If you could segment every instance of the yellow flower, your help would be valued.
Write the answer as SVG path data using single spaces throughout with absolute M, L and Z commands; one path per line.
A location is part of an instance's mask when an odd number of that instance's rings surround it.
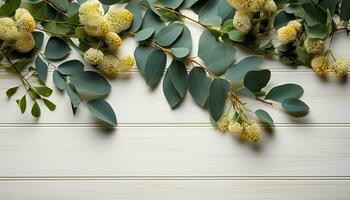
M 327 56 L 316 56 L 316 57 L 312 59 L 311 64 L 312 67 L 315 72 L 320 75 L 326 75 L 328 71 L 329 65 L 329 60 Z
M 285 27 L 281 27 L 277 32 L 279 41 L 282 43 L 280 44 L 287 44 L 292 42 L 296 40 L 297 34 L 297 32 L 295 28 L 291 26 L 283 26 Z
M 19 30 L 22 31 L 33 32 L 36 26 L 35 21 L 33 17 L 29 12 L 28 10 L 21 8 L 20 8 L 16 10 L 15 17 L 16 24 Z
M 127 56 L 121 59 L 121 63 L 118 67 L 118 72 L 129 72 L 132 68 L 135 63 L 135 58 L 132 56 Z
M 263 5 L 265 0 L 227 0 L 228 3 L 237 10 L 243 11 L 247 11 L 251 12 L 254 11 L 258 11 Z
M 105 41 L 109 49 L 113 51 L 117 50 L 118 48 L 121 44 L 122 40 L 117 33 L 113 32 L 109 32 L 106 36 Z
M 249 13 L 242 11 L 237 11 L 233 19 L 233 24 L 236 29 L 240 32 L 244 34 L 247 34 L 251 29 L 251 18 Z
M 263 10 L 268 13 L 275 13 L 277 11 L 277 7 L 276 3 L 272 0 L 266 0 L 263 7 Z
M 336 62 L 333 63 L 332 68 L 334 71 L 334 72 L 337 77 L 341 77 L 347 75 L 349 65 L 347 61 L 348 60 L 342 59 L 337 59 Z
M 90 23 L 90 25 L 86 25 L 85 28 L 86 33 L 91 36 L 98 37 L 103 37 L 107 35 L 111 30 L 111 27 L 108 21 L 104 18 L 100 16 L 94 19 L 93 23 Z
M 35 44 L 35 41 L 32 34 L 29 32 L 24 31 L 20 31 L 18 37 L 18 38 L 15 43 L 14 46 L 16 50 L 22 53 L 26 53 L 30 51 L 34 48 Z
M 319 39 L 307 38 L 304 43 L 306 50 L 309 54 L 319 54 L 323 52 L 324 50 L 324 41 Z
M 243 133 L 245 137 L 245 139 L 246 139 L 252 142 L 257 142 L 260 138 L 260 129 L 259 125 L 255 122 L 251 122 L 253 123 L 247 124 L 245 125 L 244 129 L 244 133 Z
M 111 78 L 113 78 L 117 75 L 118 71 L 118 63 L 120 63 L 119 59 L 115 56 L 110 54 L 108 54 L 104 56 L 102 62 L 98 65 L 98 69 L 102 72 L 107 76 Z
M 91 22 L 92 24 L 96 17 L 102 17 L 103 15 L 103 11 L 101 8 L 101 3 L 98 1 L 94 2 L 86 2 L 82 4 L 81 5 L 79 9 L 79 14 L 80 22 L 85 25 L 90 25 Z
M 93 65 L 97 65 L 102 62 L 104 56 L 103 52 L 99 50 L 94 48 L 91 48 L 85 52 L 84 56 L 84 60 L 89 64 Z
M 230 123 L 230 119 L 227 115 L 223 115 L 217 122 L 217 127 L 220 131 L 224 133 L 225 132 L 227 131 Z
M 18 36 L 19 35 L 18 30 L 16 26 L 14 21 L 10 18 L 4 17 L 6 18 L 0 18 L 0 39 L 6 41 L 6 42 L 10 42 L 16 40 Z
M 302 23 L 301 25 L 300 21 L 297 20 L 294 20 L 290 21 L 287 25 L 287 26 L 291 26 L 298 32 L 302 31 Z
M 106 18 L 109 22 L 110 22 L 112 31 L 116 33 L 119 33 L 128 29 L 131 25 L 133 18 L 133 14 L 129 11 L 126 9 L 120 8 L 116 8 L 107 13 Z
M 243 131 L 243 127 L 237 122 L 235 122 L 231 121 L 228 127 L 228 131 L 231 132 L 229 133 L 235 136 L 239 136 L 240 137 L 242 135 Z

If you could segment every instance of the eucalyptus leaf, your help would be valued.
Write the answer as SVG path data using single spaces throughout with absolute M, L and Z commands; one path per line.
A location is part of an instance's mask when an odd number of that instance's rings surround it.
M 46 57 L 49 59 L 53 60 L 57 60 L 61 59 L 65 57 L 69 54 L 71 50 L 66 43 L 62 40 L 56 37 L 51 37 L 48 41 L 46 46 L 45 53 Z
M 255 70 L 261 65 L 262 61 L 261 57 L 257 56 L 252 56 L 243 59 L 239 62 L 228 69 L 225 73 L 225 77 L 230 80 L 233 81 L 243 80 L 246 75 L 249 71 Z
M 79 95 L 79 96 L 84 97 L 88 99 L 94 99 L 106 97 L 111 91 L 111 86 L 105 78 L 101 75 L 95 72 L 91 71 L 86 71 L 82 73 L 73 74 L 70 79 L 71 84 L 72 84 L 77 91 Z
M 58 70 L 61 74 L 66 75 L 71 75 L 81 73 L 85 72 L 84 71 L 84 65 L 81 61 L 77 60 L 70 60 L 63 63 L 58 66 Z
M 256 111 L 255 114 L 259 119 L 261 122 L 271 125 L 275 124 L 274 123 L 274 122 L 270 115 L 264 110 L 259 109 L 259 110 Z
M 155 39 L 158 44 L 162 46 L 169 46 L 175 42 L 177 38 L 181 35 L 182 32 L 184 27 L 182 24 L 178 23 L 172 23 L 167 26 L 161 29 L 157 35 Z
M 283 85 L 277 86 L 271 89 L 266 96 L 265 99 L 268 99 L 273 100 L 279 102 L 283 102 L 285 99 L 294 98 L 298 99 L 299 98 L 303 95 L 304 91 L 302 87 L 296 84 L 285 84 Z
M 206 105 L 209 94 L 210 88 L 212 81 L 209 77 L 206 76 L 206 74 L 205 70 L 199 67 L 194 67 L 189 74 L 188 81 L 188 88 L 190 93 L 195 101 L 200 107 L 204 107 Z
M 285 99 L 282 103 L 282 106 L 286 112 L 293 116 L 297 117 L 301 117 L 306 115 L 309 111 L 309 106 L 307 105 L 302 101 L 298 99 L 292 98 L 287 98 L 289 99 Z
M 39 78 L 41 81 L 45 82 L 47 78 L 48 69 L 48 65 L 38 56 L 35 61 L 35 67 L 37 68 L 35 68 Z
M 165 69 L 166 63 L 167 58 L 164 52 L 160 50 L 154 50 L 147 59 L 145 66 L 144 73 L 145 73 L 144 76 L 147 84 L 152 87 L 156 86 L 158 84 L 162 77 Z
M 260 92 L 262 88 L 266 87 L 266 86 L 270 80 L 271 76 L 271 72 L 268 70 L 261 70 L 259 71 L 251 71 L 247 73 L 244 79 L 244 86 L 250 90 L 255 93 Z
M 110 105 L 109 103 L 102 99 L 95 99 L 97 100 L 92 100 L 88 102 L 87 101 L 87 106 L 91 114 L 92 114 L 96 117 L 112 126 L 118 125 L 117 124 L 117 119 L 115 113 L 113 109 Z
M 224 111 L 226 100 L 226 96 L 227 94 L 230 90 L 230 84 L 227 80 L 221 79 L 215 79 L 212 83 L 210 89 L 210 91 L 208 101 L 208 107 L 211 115 L 214 120 L 217 121 L 220 119 Z

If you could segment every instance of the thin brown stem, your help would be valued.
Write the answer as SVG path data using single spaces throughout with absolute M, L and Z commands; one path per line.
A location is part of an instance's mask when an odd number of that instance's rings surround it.
M 43 2 L 44 2 L 55 10 L 63 15 L 68 18 L 69 17 L 67 13 L 58 8 L 49 0 L 43 0 Z

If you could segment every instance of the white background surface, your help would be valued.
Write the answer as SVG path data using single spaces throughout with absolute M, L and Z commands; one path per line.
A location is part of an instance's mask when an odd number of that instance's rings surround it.
M 57 104 L 57 111 L 49 112 L 43 107 L 42 117 L 38 120 L 31 118 L 30 113 L 21 115 L 14 100 L 8 100 L 5 94 L 6 89 L 17 84 L 18 78 L 1 70 L 0 75 L 0 200 L 37 200 L 58 199 L 67 200 L 164 199 L 308 199 L 349 199 L 350 191 L 350 147 L 350 84 L 346 81 L 341 82 L 331 78 L 324 80 L 318 77 L 309 69 L 301 67 L 297 70 L 285 66 L 279 62 L 265 59 L 263 66 L 272 70 L 272 80 L 269 86 L 286 83 L 299 83 L 305 88 L 305 94 L 303 98 L 311 107 L 311 114 L 301 119 L 292 119 L 280 110 L 267 108 L 275 119 L 276 127 L 271 133 L 265 133 L 257 146 L 240 142 L 227 135 L 223 135 L 211 127 L 208 113 L 197 107 L 189 95 L 178 110 L 171 111 L 162 92 L 161 84 L 155 91 L 148 88 L 143 79 L 136 69 L 111 81 L 113 91 L 108 100 L 117 112 L 119 127 L 113 130 L 104 130 L 89 114 L 85 107 L 81 107 L 74 118 L 71 113 L 68 97 L 57 90 L 51 99 Z M 350 40 L 345 33 L 338 33 L 333 44 L 335 55 L 350 60 L 349 46 Z M 119 55 L 133 54 L 136 44 L 131 37 L 124 42 Z M 188 23 L 193 34 L 195 55 L 201 30 L 196 25 Z M 253 109 L 265 107 L 261 104 L 250 101 L 249 106 Z M 240 50 L 237 57 L 237 61 L 248 55 Z M 81 58 L 73 51 L 69 58 Z M 49 75 L 48 85 L 53 85 L 51 79 L 52 68 Z

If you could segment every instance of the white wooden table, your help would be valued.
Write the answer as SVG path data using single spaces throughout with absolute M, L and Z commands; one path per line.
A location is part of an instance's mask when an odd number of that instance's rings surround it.
M 309 69 L 301 67 L 297 70 L 291 69 L 275 61 L 265 61 L 263 66 L 273 70 L 271 86 L 286 83 L 299 83 L 305 88 L 305 94 L 303 98 L 311 107 L 311 113 L 304 119 L 292 119 L 279 110 L 269 109 L 276 122 L 276 127 L 272 133 L 266 133 L 258 145 L 249 145 L 238 141 L 227 135 L 223 135 L 211 127 L 207 112 L 197 107 L 189 95 L 178 110 L 171 111 L 163 95 L 161 86 L 154 91 L 146 87 L 143 79 L 136 69 L 112 81 L 113 91 L 108 100 L 118 113 L 119 127 L 113 130 L 102 130 L 84 107 L 80 108 L 76 116 L 72 116 L 68 96 L 56 92 L 52 99 L 58 104 L 57 110 L 52 113 L 43 109 L 42 117 L 38 120 L 32 119 L 29 114 L 21 115 L 13 100 L 9 101 L 4 93 L 7 88 L 14 86 L 19 81 L 14 76 L 2 71 L 0 75 L 0 200 L 68 200 L 163 199 L 277 199 L 349 199 L 350 191 L 350 84 L 346 82 L 342 83 L 334 79 L 322 80 Z M 334 42 L 335 56 L 350 59 L 350 39 L 340 32 Z M 131 38 L 124 42 L 120 55 L 132 54 L 136 44 Z M 196 44 L 201 30 L 193 24 L 189 24 Z M 249 103 L 252 108 L 262 108 L 263 104 Z M 249 55 L 240 51 L 237 60 Z M 80 57 L 72 52 L 71 58 Z M 52 81 L 47 81 L 52 86 Z

